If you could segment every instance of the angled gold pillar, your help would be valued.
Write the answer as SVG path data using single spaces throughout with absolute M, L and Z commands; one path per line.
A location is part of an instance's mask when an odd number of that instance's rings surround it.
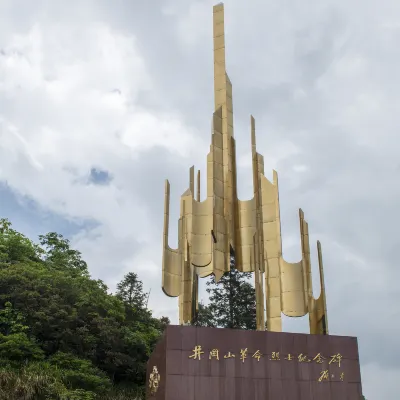
M 250 123 L 253 181 L 253 197 L 249 200 L 239 200 L 237 195 L 235 142 L 233 128 L 232 84 L 226 72 L 224 22 L 224 4 L 217 4 L 213 10 L 214 87 L 215 111 L 213 115 L 210 151 L 207 156 L 207 188 L 206 197 L 202 202 L 200 195 L 200 170 L 197 174 L 196 194 L 194 167 L 189 170 L 189 187 L 181 197 L 180 217 L 178 223 L 178 249 L 171 249 L 168 244 L 170 190 L 168 180 L 165 186 L 165 198 L 162 287 L 167 296 L 179 297 L 179 315 L 181 324 L 191 323 L 197 311 L 198 303 L 198 278 L 214 274 L 217 281 L 230 269 L 230 254 L 234 253 L 236 269 L 243 272 L 254 272 L 257 309 L 257 330 L 282 331 L 282 314 L 291 317 L 300 317 L 309 314 L 310 332 L 314 334 L 328 334 L 328 324 L 321 247 L 317 242 L 321 288 L 319 299 L 313 297 L 308 226 L 303 211 L 299 211 L 301 241 L 300 245 L 302 257 L 298 263 L 287 263 L 282 256 L 282 248 L 278 180 L 277 172 L 273 171 L 272 183 L 264 176 L 264 157 L 257 152 L 255 119 L 251 116 Z

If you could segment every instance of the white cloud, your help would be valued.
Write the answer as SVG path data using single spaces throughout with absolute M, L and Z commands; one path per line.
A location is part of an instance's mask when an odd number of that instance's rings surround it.
M 153 93 L 155 89 L 134 35 L 121 33 L 102 22 L 81 20 L 72 25 L 70 20 L 54 21 L 49 17 L 39 17 L 24 33 L 9 34 L 7 43 L 0 43 L 0 179 L 7 182 L 10 188 L 23 195 L 31 198 L 45 208 L 68 218 L 94 221 L 96 227 L 80 232 L 72 241 L 84 254 L 90 265 L 93 276 L 104 278 L 112 289 L 124 273 L 135 268 L 138 262 L 148 267 L 141 275 L 145 281 L 157 275 L 157 286 L 160 274 L 154 261 L 143 262 L 149 255 L 148 247 L 154 248 L 154 227 L 149 220 L 150 209 L 135 187 L 130 168 L 138 169 L 137 157 L 157 145 L 178 159 L 189 157 L 203 142 L 196 137 L 194 128 L 185 126 L 178 114 L 156 111 L 141 104 L 140 95 Z M 94 166 L 110 172 L 113 178 L 109 185 L 86 185 L 90 170 Z M 140 172 L 150 185 L 152 178 L 145 169 Z M 134 246 L 140 245 L 140 253 L 132 253 Z

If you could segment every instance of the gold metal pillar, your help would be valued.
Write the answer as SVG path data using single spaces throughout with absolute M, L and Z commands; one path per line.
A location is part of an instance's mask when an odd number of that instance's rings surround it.
M 328 334 L 327 313 L 321 247 L 318 241 L 318 253 L 321 288 L 321 296 L 314 300 L 312 286 L 308 226 L 301 209 L 299 213 L 302 260 L 296 263 L 287 263 L 282 256 L 282 248 L 278 180 L 277 172 L 273 171 L 272 183 L 264 176 L 264 157 L 256 151 L 255 119 L 250 116 L 253 181 L 253 197 L 249 200 L 239 200 L 237 196 L 235 142 L 233 128 L 232 84 L 226 72 L 224 24 L 224 4 L 217 4 L 213 10 L 214 80 L 215 111 L 213 117 L 210 151 L 207 157 L 207 197 L 201 202 L 200 193 L 200 170 L 197 174 L 197 186 L 195 194 L 194 167 L 190 168 L 189 187 L 181 197 L 181 207 L 178 225 L 178 249 L 171 249 L 168 244 L 169 210 L 169 181 L 165 187 L 165 201 L 162 288 L 168 296 L 179 297 L 180 324 L 192 323 L 198 304 L 198 278 L 214 274 L 217 282 L 225 272 L 230 271 L 230 252 L 234 251 L 236 268 L 243 272 L 255 272 L 255 283 L 257 310 L 257 330 L 265 330 L 265 321 L 269 331 L 282 331 L 282 314 L 291 317 L 300 317 L 309 314 L 310 332 L 316 334 Z

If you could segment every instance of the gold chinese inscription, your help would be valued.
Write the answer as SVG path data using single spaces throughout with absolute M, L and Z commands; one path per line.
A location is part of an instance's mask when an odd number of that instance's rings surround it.
M 241 349 L 240 352 L 240 361 L 241 359 L 244 364 L 244 361 L 247 357 L 247 353 L 248 349 L 247 348 L 245 349 Z
M 327 370 L 323 370 L 325 371 L 321 371 L 320 376 L 318 379 L 319 382 L 321 382 L 325 380 L 329 380 L 329 371 Z
M 149 387 L 151 396 L 155 395 L 158 389 L 160 380 L 160 375 L 156 366 L 153 366 L 153 369 L 151 373 L 150 372 L 149 383 Z
M 329 381 L 329 371 L 327 370 L 322 370 L 318 379 L 318 382 Z M 339 377 L 340 381 L 343 382 L 344 380 L 344 372 L 342 372 Z M 335 375 L 333 374 L 330 376 L 333 378 L 335 378 Z
M 314 356 L 309 357 L 307 354 L 301 353 L 297 357 L 297 361 L 300 363 L 307 363 L 314 362 L 320 364 L 324 363 L 326 359 L 320 352 Z M 296 359 L 295 355 L 289 353 L 281 357 L 281 352 L 271 352 L 269 359 L 271 361 L 281 361 L 282 359 L 292 361 Z M 205 353 L 203 350 L 201 345 L 196 345 L 191 352 L 194 353 L 188 357 L 197 360 L 201 360 L 201 356 Z M 334 355 L 330 356 L 329 364 L 336 363 L 340 369 L 343 356 L 339 353 Z M 220 354 L 219 349 L 215 348 L 209 351 L 209 359 L 215 359 L 219 360 Z M 243 363 L 247 357 L 248 359 L 248 348 L 240 349 L 240 359 Z M 263 355 L 260 350 L 256 350 L 251 357 L 259 361 Z M 235 354 L 229 351 L 228 353 L 223 356 L 224 359 L 235 358 Z
M 322 364 L 325 359 L 321 354 L 322 353 L 318 353 L 313 359 L 313 362 L 314 360 L 317 364 L 318 363 Z
M 329 364 L 336 363 L 338 363 L 339 369 L 341 365 L 342 356 L 339 352 L 338 354 L 336 354 L 332 356 L 331 357 L 331 361 L 330 359 Z
M 278 352 L 272 352 L 270 360 L 273 361 L 280 361 L 280 353 Z
M 212 349 L 209 354 L 209 359 L 216 358 L 218 361 L 219 359 L 219 350 L 217 349 Z
M 309 356 L 302 354 L 304 353 L 300 353 L 298 356 L 298 361 L 301 362 L 311 362 L 311 360 L 307 357 Z
M 329 365 L 336 364 L 340 369 L 343 356 L 339 353 L 329 356 L 329 362 L 321 353 L 311 356 L 303 353 L 297 354 L 297 363 L 310 363 L 314 362 L 318 364 L 324 364 L 326 360 Z M 272 352 L 268 358 L 271 361 L 279 361 L 283 360 L 292 361 L 296 361 L 296 355 L 290 353 L 283 355 L 279 352 Z M 203 354 L 205 354 L 201 345 L 197 345 L 192 349 L 192 353 L 189 358 L 200 361 Z M 220 360 L 220 352 L 218 348 L 209 349 L 209 360 Z M 247 358 L 250 357 L 248 348 L 242 348 L 239 352 L 239 359 L 243 364 Z M 328 370 L 322 370 L 317 381 L 322 382 L 330 379 Z M 261 358 L 266 355 L 257 350 L 250 356 L 259 362 Z M 235 354 L 230 351 L 223 355 L 223 359 L 236 358 Z M 339 377 L 340 381 L 344 381 L 344 372 L 342 372 Z M 331 378 L 335 378 L 333 374 Z
M 193 358 L 194 360 L 199 359 L 197 360 L 201 360 L 201 355 L 204 354 L 204 351 L 202 351 L 202 347 L 199 345 L 197 345 L 193 350 L 193 354 L 188 358 Z

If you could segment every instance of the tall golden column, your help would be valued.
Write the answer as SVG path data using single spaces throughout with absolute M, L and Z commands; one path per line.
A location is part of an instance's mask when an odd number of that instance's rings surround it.
M 302 257 L 298 263 L 287 263 L 282 256 L 282 246 L 277 172 L 273 171 L 272 183 L 264 175 L 264 158 L 257 152 L 255 121 L 252 115 L 250 121 L 254 197 L 249 200 L 239 200 L 237 195 L 235 142 L 233 128 L 232 84 L 226 72 L 224 22 L 224 7 L 222 3 L 213 7 L 214 88 L 215 108 L 213 119 L 210 151 L 207 157 L 207 195 L 205 200 L 200 201 L 200 170 L 197 174 L 197 187 L 195 193 L 195 172 L 192 166 L 189 172 L 189 187 L 181 197 L 180 217 L 178 223 L 178 249 L 171 249 L 168 244 L 170 186 L 167 179 L 165 186 L 165 198 L 162 287 L 165 294 L 172 297 L 179 297 L 179 317 L 181 325 L 192 322 L 198 305 L 198 278 L 214 274 L 217 281 L 230 269 L 230 255 L 234 253 L 236 269 L 243 272 L 254 272 L 257 309 L 257 330 L 277 331 L 282 331 L 281 314 L 291 317 L 300 317 L 309 314 L 310 334 L 328 334 L 328 328 L 321 246 L 317 244 L 321 287 L 321 293 L 318 299 L 313 298 L 308 227 L 301 209 L 299 213 Z

